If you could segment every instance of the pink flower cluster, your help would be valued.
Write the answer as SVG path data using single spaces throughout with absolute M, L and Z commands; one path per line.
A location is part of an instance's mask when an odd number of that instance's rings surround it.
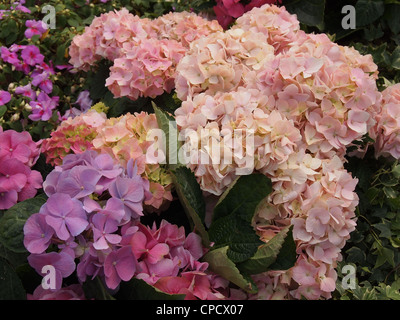
M 175 86 L 174 81 L 176 65 L 184 55 L 186 51 L 179 42 L 172 40 L 143 39 L 139 45 L 133 44 L 131 48 L 125 50 L 123 57 L 114 60 L 114 64 L 110 69 L 110 75 L 106 81 L 106 85 L 116 98 L 126 96 L 132 100 L 136 100 L 142 96 L 154 98 L 166 92 L 170 93 Z
M 170 289 L 176 286 L 175 281 L 181 274 L 184 279 L 193 278 L 193 282 L 203 284 L 196 289 L 190 282 L 186 290 L 194 296 L 203 297 L 204 290 L 208 290 L 208 297 L 218 296 L 218 292 L 211 287 L 212 276 L 205 273 L 208 264 L 197 261 L 204 255 L 200 237 L 193 232 L 186 236 L 183 227 L 179 228 L 165 221 L 157 228 L 154 224 L 152 228 L 140 224 L 139 219 L 143 214 L 142 201 L 149 197 L 149 183 L 137 173 L 137 167 L 130 161 L 126 170 L 119 165 L 115 165 L 110 155 L 98 154 L 94 151 L 88 151 L 79 155 L 68 155 L 61 166 L 56 167 L 48 176 L 43 186 L 45 193 L 49 197 L 38 213 L 33 214 L 27 221 L 24 227 L 24 245 L 31 254 L 28 258 L 30 265 L 40 273 L 44 265 L 52 265 L 55 269 L 57 290 L 61 290 L 63 280 L 75 271 L 81 283 L 86 281 L 87 277 L 101 277 L 109 289 L 117 289 L 121 281 L 128 281 L 135 277 L 153 285 L 162 279 L 165 286 Z M 34 296 L 45 298 L 40 292 L 35 292 Z M 208 281 L 208 287 L 203 283 Z
M 155 161 L 147 161 L 146 157 L 148 149 L 152 146 L 154 142 L 148 141 L 147 137 L 153 129 L 158 129 L 158 124 L 155 115 L 142 112 L 133 114 L 128 113 L 118 118 L 107 119 L 103 124 L 97 128 L 97 135 L 93 142 L 93 149 L 99 152 L 111 155 L 113 159 L 124 166 L 132 159 L 136 162 L 139 174 L 150 182 L 150 190 L 153 195 L 153 197 L 145 202 L 146 208 L 151 211 L 155 209 L 163 210 L 167 208 L 171 200 L 173 200 L 171 192 L 172 184 L 172 179 L 167 171 L 163 168 Z
M 0 126 L 0 210 L 9 209 L 18 202 L 26 200 L 35 196 L 38 189 L 42 188 L 42 184 L 43 180 L 40 172 L 31 169 L 38 159 L 40 151 L 39 144 L 34 142 L 28 132 L 17 132 L 13 130 L 9 130 L 3 131 Z
M 55 165 L 61 165 L 63 160 L 66 155 L 72 153 L 79 154 L 93 148 L 92 140 L 97 137 L 97 127 L 103 124 L 106 120 L 106 115 L 103 113 L 99 113 L 94 110 L 90 110 L 87 112 L 74 118 L 70 117 L 63 121 L 61 123 L 54 132 L 52 132 L 50 138 L 43 140 L 42 147 L 42 152 L 46 157 L 46 162 Z
M 375 139 L 375 143 L 374 145 L 376 157 L 383 156 L 387 157 L 390 156 L 396 159 L 400 159 L 400 84 L 396 84 L 386 88 L 382 93 L 383 97 L 382 102 L 382 111 L 376 116 L 377 121 L 376 125 L 372 127 L 369 133 L 371 138 Z
M 238 18 L 255 7 L 260 7 L 265 4 L 272 4 L 281 3 L 281 0 L 251 0 L 248 4 L 243 4 L 241 0 L 216 0 L 217 4 L 213 8 L 218 20 L 219 24 L 226 29 L 233 22 L 235 18 Z
M 193 42 L 190 50 L 177 66 L 176 90 L 183 103 L 175 113 L 179 129 L 196 131 L 198 141 L 206 140 L 205 147 L 197 150 L 199 156 L 213 158 L 215 149 L 209 147 L 214 141 L 220 153 L 221 161 L 216 164 L 212 162 L 189 164 L 205 192 L 219 196 L 238 175 L 236 169 L 243 167 L 243 155 L 253 152 L 254 170 L 266 174 L 273 182 L 273 191 L 264 205 L 257 214 L 255 227 L 261 238 L 267 242 L 284 226 L 294 225 L 293 236 L 297 246 L 298 260 L 294 269 L 270 272 L 254 278 L 260 288 L 259 294 L 248 298 L 305 298 L 309 299 L 328 298 L 335 287 L 337 261 L 341 259 L 340 251 L 355 227 L 355 210 L 359 199 L 354 191 L 357 181 L 344 168 L 346 149 L 356 140 L 360 140 L 375 124 L 375 116 L 381 109 L 382 96 L 376 87 L 377 67 L 370 56 L 363 56 L 353 49 L 335 44 L 325 35 L 307 34 L 299 30 L 298 20 L 284 9 L 266 4 L 244 14 L 230 30 L 213 34 Z M 245 139 L 239 153 L 226 143 L 225 136 L 232 134 L 236 129 L 254 133 L 254 145 L 246 145 Z M 221 160 L 227 154 L 234 160 L 227 164 Z M 202 135 L 203 129 L 209 129 L 209 136 Z
M 55 165 L 60 165 L 67 154 L 80 154 L 88 150 L 94 150 L 100 153 L 106 153 L 110 155 L 115 163 L 119 164 L 126 168 L 127 164 L 130 160 L 134 160 L 139 174 L 150 183 L 150 191 L 153 196 L 145 201 L 146 211 L 160 211 L 166 209 L 171 201 L 173 200 L 171 192 L 172 186 L 172 179 L 165 169 L 155 162 L 150 163 L 146 160 L 146 156 L 148 149 L 153 143 L 152 141 L 147 141 L 147 135 L 154 129 L 158 129 L 158 124 L 154 114 L 148 114 L 144 112 L 132 114 L 129 113 L 118 118 L 112 118 L 108 119 L 104 113 L 100 113 L 93 109 L 91 109 L 75 117 L 71 117 L 61 123 L 57 130 L 51 133 L 51 137 L 43 141 L 42 146 L 42 152 L 45 154 L 47 163 Z
M 110 75 L 105 84 L 116 97 L 126 96 L 133 100 L 137 99 L 142 96 L 153 98 L 165 92 L 170 93 L 174 86 L 176 66 L 184 55 L 191 42 L 218 30 L 222 30 L 216 21 L 208 21 L 194 14 L 184 13 L 170 13 L 155 20 L 143 19 L 129 13 L 126 9 L 105 14 L 95 18 L 90 26 L 86 28 L 84 34 L 74 37 L 69 49 L 70 63 L 77 69 L 87 70 L 94 64 L 102 59 L 110 60 L 113 64 L 110 70 Z

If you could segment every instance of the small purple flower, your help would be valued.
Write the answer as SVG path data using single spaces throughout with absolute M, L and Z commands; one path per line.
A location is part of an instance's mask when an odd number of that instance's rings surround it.
M 66 278 L 72 274 L 75 270 L 76 265 L 73 258 L 68 254 L 63 252 L 59 253 L 55 252 L 49 252 L 51 253 L 36 254 L 32 254 L 28 257 L 28 261 L 31 266 L 36 270 L 36 272 L 43 276 L 42 270 L 44 266 L 51 266 L 55 268 L 55 275 L 56 277 L 55 281 L 56 289 L 60 289 L 62 286 L 62 279 Z
M 110 252 L 107 257 L 104 263 L 104 272 L 106 279 L 106 283 L 108 288 L 113 289 L 117 288 L 121 280 L 127 281 L 131 280 L 134 275 L 136 271 L 137 262 L 133 254 L 130 246 L 126 246 L 114 251 Z
M 93 232 L 93 241 L 94 239 L 93 247 L 97 250 L 105 250 L 109 248 L 109 244 L 117 244 L 121 241 L 122 237 L 116 234 L 111 234 L 118 230 L 118 221 L 114 220 L 109 216 L 99 213 L 92 216 Z
M 93 102 L 90 98 L 90 94 L 88 90 L 83 90 L 85 91 L 80 92 L 77 100 L 75 104 L 79 104 L 81 111 L 84 112 L 88 110 L 92 105 L 92 101 Z
M 22 50 L 21 55 L 21 57 L 25 63 L 26 62 L 29 65 L 33 66 L 37 64 L 41 64 L 44 60 L 44 57 L 40 52 L 39 48 L 34 45 L 28 45 Z
M 59 97 L 54 97 L 50 98 L 46 93 L 42 92 L 38 95 L 37 100 L 38 101 L 32 101 L 31 100 L 30 105 L 32 108 L 32 114 L 28 117 L 33 121 L 37 121 L 41 120 L 43 121 L 47 121 L 51 118 L 52 114 L 52 110 L 55 109 L 58 104 Z
M 54 234 L 54 230 L 46 223 L 45 219 L 45 215 L 41 214 L 34 214 L 29 217 L 24 226 L 24 244 L 27 249 L 30 253 L 40 254 L 44 252 L 48 247 L 50 245 L 51 239 Z
M 82 207 L 82 203 L 66 194 L 58 193 L 52 195 L 42 207 L 40 213 L 46 215 L 46 221 L 55 231 L 58 238 L 62 240 L 66 240 L 70 238 L 70 236 L 76 236 L 82 233 L 88 225 L 86 213 Z
M 8 91 L 0 90 L 0 106 L 7 104 L 11 99 L 11 95 Z
M 25 32 L 25 37 L 29 39 L 36 35 L 41 35 L 46 32 L 47 28 L 46 24 L 42 21 L 31 20 L 27 20 L 25 23 L 25 25 L 27 28 Z
M 21 86 L 16 88 L 15 91 L 16 94 L 20 94 L 31 99 L 31 100 L 35 100 L 36 99 L 36 95 L 35 91 L 31 88 L 31 83 L 28 84 L 24 86 Z
M 53 85 L 49 77 L 49 74 L 46 72 L 36 73 L 38 72 L 33 72 L 32 75 L 32 85 L 33 85 L 40 88 L 41 90 L 47 94 L 49 94 L 51 93 L 53 89 Z
M 1 57 L 5 63 L 6 62 L 9 63 L 13 65 L 20 63 L 20 61 L 18 58 L 17 54 L 14 52 L 12 52 L 7 48 L 3 46 L 0 50 L 1 56 Z

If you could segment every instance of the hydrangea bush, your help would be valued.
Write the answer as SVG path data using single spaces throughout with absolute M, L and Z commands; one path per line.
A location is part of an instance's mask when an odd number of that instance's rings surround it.
M 71 7 L 84 9 L 84 18 L 68 10 L 73 3 L 62 5 L 55 0 L 57 17 L 68 24 L 56 39 L 37 16 L 38 8 L 29 2 L 19 1 L 1 12 L 0 24 L 8 27 L 21 16 L 24 22 L 17 25 L 24 37 L 1 31 L 1 60 L 6 86 L 0 89 L 0 268 L 5 275 L 0 281 L 14 281 L 17 289 L 7 293 L 18 299 L 119 299 L 140 298 L 143 292 L 157 299 L 244 300 L 294 299 L 399 298 L 398 266 L 400 256 L 389 248 L 399 247 L 398 208 L 400 105 L 399 84 L 391 83 L 382 88 L 380 70 L 371 55 L 363 55 L 353 47 L 334 42 L 327 34 L 307 32 L 302 15 L 295 15 L 275 1 L 217 1 L 201 14 L 175 2 L 145 5 L 158 14 L 147 14 L 123 1 L 113 4 L 104 1 L 98 6 L 78 1 Z M 354 264 L 361 281 L 351 290 L 342 287 L 343 265 Z M 41 281 L 44 269 L 51 265 L 55 271 L 54 287 L 49 289 Z M 371 256 L 366 257 L 365 247 L 372 248 Z M 369 237 L 363 235 L 363 230 L 372 230 Z

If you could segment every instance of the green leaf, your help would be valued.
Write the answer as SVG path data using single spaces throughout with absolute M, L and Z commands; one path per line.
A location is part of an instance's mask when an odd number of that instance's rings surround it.
M 170 294 L 163 292 L 157 288 L 148 284 L 144 280 L 133 278 L 128 282 L 123 282 L 121 283 L 117 298 L 120 300 L 184 300 L 185 296 L 184 294 Z
M 383 190 L 385 194 L 388 198 L 394 199 L 398 196 L 398 192 L 392 188 L 390 187 L 383 187 Z
M 23 240 L 24 236 L 23 229 L 25 223 L 28 218 L 34 213 L 38 213 L 41 207 L 46 201 L 46 195 L 41 195 L 27 200 L 26 200 L 17 204 L 5 212 L 4 216 L 0 220 L 0 241 L 4 246 L 6 248 L 16 253 L 24 253 L 28 251 L 24 248 Z
M 230 259 L 236 263 L 242 262 L 252 257 L 256 252 L 259 246 L 263 244 L 253 227 L 251 226 L 249 221 L 245 221 L 239 217 L 230 216 L 226 216 L 211 224 L 209 231 L 210 240 L 215 243 L 215 247 L 228 246 L 229 248 L 227 254 Z
M 383 221 L 384 222 L 371 225 L 380 231 L 379 237 L 384 238 L 390 238 L 392 234 L 391 233 L 391 225 L 387 220 L 383 220 Z
M 356 12 L 356 24 L 357 28 L 365 26 L 371 24 L 383 15 L 385 10 L 385 6 L 384 1 L 368 0 L 358 0 L 355 6 Z
M 226 246 L 213 250 L 209 251 L 202 259 L 209 264 L 209 269 L 219 275 L 240 287 L 250 293 L 256 293 L 257 291 L 255 284 L 246 277 L 242 275 L 232 260 L 230 260 L 227 254 L 228 246 Z
M 256 209 L 260 202 L 268 196 L 272 191 L 272 185 L 271 180 L 264 175 L 260 174 L 251 174 L 253 175 L 242 176 L 235 180 L 224 193 L 223 193 L 214 209 L 212 222 L 214 222 L 223 217 L 230 215 L 235 216 L 237 215 L 246 220 L 251 221 L 254 215 Z
M 393 52 L 391 58 L 391 64 L 394 69 L 399 70 L 400 70 L 400 46 L 397 46 L 395 50 Z
M 109 64 L 105 61 L 101 61 L 99 64 L 98 68 L 95 72 L 91 72 L 89 76 L 88 77 L 88 82 L 90 85 L 90 97 L 95 100 L 100 99 L 102 99 L 109 91 L 107 87 L 105 86 L 106 80 L 109 76 L 110 71 L 109 68 L 110 68 Z
M 291 14 L 296 14 L 299 21 L 309 26 L 320 26 L 324 23 L 325 0 L 287 0 L 282 3 Z
M 236 263 L 242 262 L 252 257 L 256 252 L 259 246 L 263 244 L 259 239 L 251 225 L 256 210 L 261 201 L 266 198 L 272 190 L 271 180 L 262 174 L 253 174 L 246 176 L 242 176 L 235 180 L 227 190 L 223 194 L 215 207 L 211 225 L 209 230 L 210 240 L 215 242 L 216 247 L 229 246 L 228 253 L 228 257 Z
M 176 126 L 176 122 L 174 117 L 165 111 L 157 107 L 157 106 L 153 101 L 152 103 L 153 107 L 157 120 L 158 125 L 160 129 L 164 132 L 166 141 L 164 141 L 165 145 L 166 156 L 168 165 L 170 169 L 174 169 L 179 166 L 178 161 L 178 131 Z M 170 140 L 172 138 L 175 140 Z
M 115 299 L 107 290 L 98 276 L 96 278 L 89 280 L 85 281 L 83 284 L 83 288 L 85 296 L 86 299 L 105 300 L 115 300 Z
M 177 94 L 170 94 L 165 92 L 165 93 L 161 95 L 156 97 L 154 100 L 155 104 L 161 109 L 166 111 L 172 114 L 181 106 L 181 101 L 177 98 L 174 96 Z
M 77 27 L 79 26 L 79 22 L 76 20 L 72 18 L 71 18 L 67 20 L 67 23 L 72 27 Z
M 352 247 L 346 251 L 347 256 L 348 255 L 345 262 L 354 263 L 358 265 L 362 265 L 365 264 L 366 259 L 366 255 L 364 251 L 357 247 Z
M 0 257 L 0 300 L 26 300 L 26 293 L 23 287 L 21 282 L 13 268 L 10 266 L 6 260 Z
M 196 232 L 201 236 L 204 246 L 209 247 L 210 243 L 208 234 L 203 223 L 204 222 L 206 209 L 205 202 L 199 185 L 193 173 L 189 168 L 180 166 L 171 172 L 174 184 L 180 201 L 187 215 L 194 225 Z
M 0 117 L 1 117 L 6 113 L 7 109 L 8 108 L 4 105 L 0 106 Z
M 397 165 L 393 168 L 392 173 L 393 174 L 395 178 L 399 179 L 400 177 L 400 165 Z
M 385 20 L 391 31 L 395 34 L 399 33 L 400 31 L 400 18 L 399 20 L 400 12 L 400 4 L 387 4 L 385 8 Z
M 386 261 L 387 262 L 392 266 L 395 267 L 394 258 L 394 252 L 390 248 L 384 247 L 380 247 L 382 248 L 378 248 L 378 256 L 375 264 L 374 269 L 376 269 L 383 265 Z
M 249 274 L 257 274 L 271 270 L 270 265 L 276 265 L 271 269 L 280 270 L 286 270 L 294 266 L 296 259 L 296 246 L 292 234 L 292 226 L 285 228 L 276 235 L 267 243 L 260 246 L 254 256 L 244 262 L 240 263 L 237 267 L 242 273 Z

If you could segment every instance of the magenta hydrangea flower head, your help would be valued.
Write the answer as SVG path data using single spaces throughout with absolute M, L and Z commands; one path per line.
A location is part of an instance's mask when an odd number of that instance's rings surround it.
M 0 133 L 0 160 L 13 159 L 17 160 L 31 167 L 35 164 L 40 154 L 39 143 L 35 143 L 32 139 L 31 135 L 27 131 L 22 132 L 18 132 L 13 130 L 7 130 Z

